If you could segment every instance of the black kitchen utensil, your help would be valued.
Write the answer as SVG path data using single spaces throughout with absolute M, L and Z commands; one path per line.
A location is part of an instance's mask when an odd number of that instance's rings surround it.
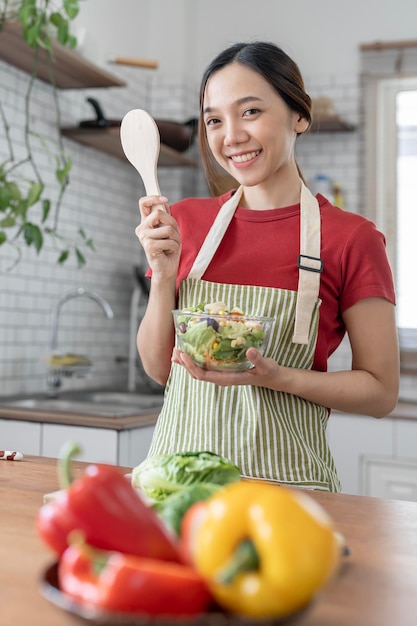
M 107 128 L 112 126 L 117 128 L 120 124 L 120 120 L 110 120 L 106 118 L 100 105 L 98 101 L 94 98 L 89 97 L 87 100 L 93 108 L 96 115 L 96 119 L 89 120 L 85 120 L 80 122 L 79 126 L 85 128 Z
M 189 149 L 192 145 L 196 137 L 198 128 L 198 118 L 191 118 L 183 123 L 164 119 L 154 120 L 158 128 L 161 142 L 179 152 L 183 152 Z M 112 127 L 120 127 L 121 120 L 112 119 L 108 119 L 105 115 L 101 106 L 97 99 L 90 97 L 86 99 L 91 105 L 96 115 L 95 119 L 80 121 L 79 126 L 83 128 L 91 128 L 102 129 Z

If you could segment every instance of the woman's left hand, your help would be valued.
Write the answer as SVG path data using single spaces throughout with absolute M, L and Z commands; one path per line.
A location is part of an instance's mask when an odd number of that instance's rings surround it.
M 184 367 L 192 377 L 198 380 L 215 383 L 220 386 L 250 385 L 268 387 L 276 389 L 277 382 L 280 367 L 277 362 L 272 359 L 263 357 L 256 348 L 249 348 L 246 354 L 247 358 L 255 367 L 242 372 L 214 371 L 202 369 L 193 362 L 190 356 L 176 348 L 173 349 L 172 362 Z

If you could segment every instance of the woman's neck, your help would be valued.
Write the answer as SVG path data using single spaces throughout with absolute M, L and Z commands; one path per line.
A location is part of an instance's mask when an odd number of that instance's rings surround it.
M 300 202 L 301 186 L 302 182 L 297 172 L 295 176 L 288 177 L 283 181 L 276 181 L 261 183 L 255 186 L 247 187 L 243 187 L 243 191 L 239 206 L 255 210 L 266 210 L 294 205 Z

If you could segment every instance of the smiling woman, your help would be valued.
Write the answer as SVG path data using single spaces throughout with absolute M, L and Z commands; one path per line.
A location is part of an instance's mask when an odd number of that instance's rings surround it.
M 206 449 L 232 460 L 244 476 L 323 490 L 337 491 L 341 488 L 325 432 L 330 409 L 382 417 L 394 408 L 398 395 L 398 355 L 394 308 L 395 296 L 382 233 L 367 219 L 335 207 L 322 195 L 313 196 L 304 183 L 293 153 L 298 135 L 310 128 L 311 103 L 297 65 L 279 47 L 267 42 L 238 43 L 220 53 L 204 72 L 200 90 L 199 141 L 207 179 L 214 198 L 182 200 L 163 211 L 157 206 L 168 198 L 147 195 L 139 201 L 142 221 L 135 231 L 145 251 L 152 279 L 148 306 L 138 332 L 138 348 L 146 373 L 167 388 L 149 455 Z M 176 342 L 171 311 L 203 309 L 210 303 L 226 303 L 250 316 L 276 318 L 264 354 L 248 343 L 241 347 L 252 367 L 241 372 L 208 371 Z M 327 372 L 327 360 L 348 333 L 353 355 L 352 370 Z M 218 196 L 218 168 L 222 168 L 237 184 Z M 211 346 L 199 345 L 203 364 Z

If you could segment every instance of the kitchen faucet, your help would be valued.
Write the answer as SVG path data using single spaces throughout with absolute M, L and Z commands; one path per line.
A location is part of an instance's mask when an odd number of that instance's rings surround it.
M 109 303 L 97 292 L 79 287 L 62 295 L 52 310 L 51 321 L 50 359 L 57 347 L 58 325 L 60 312 L 63 305 L 68 301 L 77 297 L 87 297 L 97 302 L 104 312 L 109 320 L 115 316 Z M 58 388 L 61 386 L 61 376 L 63 372 L 67 375 L 71 375 L 72 371 L 68 366 L 63 365 L 58 368 L 51 368 L 48 372 L 47 381 L 48 395 L 51 397 L 56 397 Z

